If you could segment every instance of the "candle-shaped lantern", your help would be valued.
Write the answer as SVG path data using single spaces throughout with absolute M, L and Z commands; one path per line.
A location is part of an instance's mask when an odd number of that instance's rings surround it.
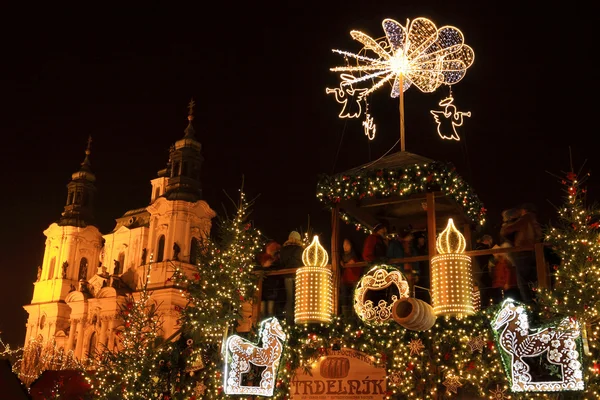
M 432 299 L 434 314 L 439 315 L 460 317 L 475 314 L 472 295 L 473 288 L 472 281 L 471 258 L 463 253 L 466 246 L 465 237 L 454 227 L 453 219 L 449 218 L 447 227 L 438 237 L 435 245 L 439 254 L 431 258 L 432 266 Z
M 298 268 L 296 272 L 295 309 L 295 324 L 301 324 L 312 323 L 331 322 L 333 310 L 332 271 L 327 265 L 328 261 L 328 255 L 324 248 L 320 245 L 318 236 L 314 236 L 312 243 L 305 249 L 302 255 L 302 260 L 305 266 Z

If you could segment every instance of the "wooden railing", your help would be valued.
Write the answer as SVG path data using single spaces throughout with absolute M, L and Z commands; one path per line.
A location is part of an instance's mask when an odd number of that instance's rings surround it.
M 535 254 L 538 282 L 540 288 L 551 288 L 551 278 L 549 269 L 544 256 L 544 243 L 538 243 L 533 246 L 528 246 L 501 248 L 481 250 L 473 250 L 465 251 L 464 254 L 472 257 L 497 254 L 507 254 L 525 251 L 533 251 Z M 391 259 L 387 259 L 386 264 L 393 265 L 424 261 L 430 261 L 430 255 L 419 256 Z M 258 289 L 255 296 L 253 311 L 253 322 L 256 323 L 259 316 L 260 306 L 260 300 L 262 296 L 262 279 L 258 284 Z M 267 268 L 263 270 L 265 276 L 269 276 L 295 274 L 297 269 L 295 268 L 270 270 Z M 351 265 L 353 267 L 366 267 L 370 264 L 366 262 L 358 262 Z M 333 289 L 339 291 L 339 287 Z M 334 279 L 335 283 L 340 281 Z M 337 314 L 337 309 L 333 311 Z

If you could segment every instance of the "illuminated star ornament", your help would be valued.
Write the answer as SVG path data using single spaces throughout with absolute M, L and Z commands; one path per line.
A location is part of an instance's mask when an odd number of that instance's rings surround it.
M 391 98 L 400 97 L 401 147 L 404 151 L 404 137 L 403 92 L 414 85 L 421 91 L 427 93 L 433 92 L 443 84 L 452 85 L 460 81 L 474 61 L 474 52 L 464 41 L 463 33 L 453 26 L 444 26 L 438 29 L 434 23 L 428 19 L 420 17 L 407 22 L 403 25 L 392 19 L 385 19 L 382 23 L 385 37 L 374 39 L 360 31 L 354 30 L 350 32 L 352 37 L 364 46 L 358 53 L 336 49 L 332 51 L 354 61 L 349 65 L 334 67 L 329 70 L 340 73 L 341 84 L 339 90 L 348 89 L 354 91 L 364 86 L 367 91 L 361 91 L 356 100 L 361 101 L 373 92 L 387 84 L 391 86 Z
M 463 385 L 460 381 L 459 377 L 455 376 L 449 376 L 443 383 L 447 390 L 447 392 L 451 392 L 456 393 L 459 387 L 463 386 Z
M 425 347 L 422 342 L 421 339 L 412 339 L 409 345 L 410 351 L 410 355 L 418 355 Z
M 453 103 L 454 99 L 451 95 L 441 101 L 439 104 L 442 107 L 446 107 L 442 110 L 431 110 L 430 113 L 432 114 L 437 125 L 437 132 L 442 139 L 446 139 L 459 141 L 460 138 L 455 128 L 463 125 L 463 118 L 472 116 L 470 112 L 459 112 Z
M 474 351 L 478 351 L 481 353 L 483 352 L 483 348 L 486 344 L 486 342 L 481 336 L 477 336 L 469 339 L 468 344 L 472 353 L 476 352 Z
M 490 399 L 497 400 L 508 400 L 509 398 L 506 394 L 506 389 L 502 388 L 501 389 L 499 384 L 496 389 L 491 389 L 490 391 L 490 395 L 491 393 Z

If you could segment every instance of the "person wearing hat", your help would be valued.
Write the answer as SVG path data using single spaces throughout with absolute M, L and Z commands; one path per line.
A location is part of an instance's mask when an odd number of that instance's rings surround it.
M 512 241 L 515 247 L 532 246 L 542 240 L 542 231 L 535 214 L 535 208 L 532 204 L 526 203 L 518 207 L 518 217 L 514 221 L 503 223 L 500 231 L 500 235 L 505 238 Z M 522 303 L 533 304 L 534 296 L 532 286 L 537 283 L 537 271 L 535 255 L 533 251 L 522 251 L 512 253 L 513 262 L 516 269 L 517 281 Z
M 291 231 L 287 240 L 283 245 L 280 251 L 280 256 L 281 268 L 284 269 L 298 268 L 303 266 L 302 256 L 304 249 L 300 234 L 296 231 Z M 286 321 L 291 324 L 294 320 L 295 288 L 295 273 L 283 275 L 286 296 L 284 308 Z
M 384 223 L 379 223 L 374 226 L 371 234 L 365 239 L 362 256 L 364 261 L 369 262 L 374 262 L 386 258 L 387 254 L 387 247 L 386 238 L 388 231 L 387 225 Z
M 499 304 L 503 299 L 510 298 L 514 300 L 520 301 L 520 294 L 517 285 L 516 269 L 515 268 L 510 253 L 497 253 L 493 255 L 490 265 L 492 272 L 492 282 L 491 299 L 494 304 Z M 491 249 L 506 248 L 513 247 L 507 240 L 500 245 L 496 245 Z

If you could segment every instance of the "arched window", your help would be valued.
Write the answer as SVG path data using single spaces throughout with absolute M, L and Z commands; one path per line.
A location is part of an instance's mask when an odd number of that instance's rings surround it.
M 75 193 L 71 192 L 68 194 L 67 205 L 71 205 L 73 202 L 74 194 Z
M 87 280 L 88 262 L 88 260 L 84 257 L 82 257 L 80 263 L 78 275 L 78 280 Z
M 174 162 L 173 166 L 172 177 L 175 177 L 180 175 L 180 162 L 178 161 L 176 162 Z
M 161 235 L 158 242 L 158 246 L 157 257 L 156 261 L 158 262 L 162 262 L 164 257 L 165 241 L 165 236 L 163 235 Z
M 96 350 L 96 346 L 97 338 L 95 330 L 91 335 L 89 340 L 88 347 L 88 358 L 94 358 Z
M 56 261 L 56 257 L 53 257 L 50 262 L 49 270 L 47 279 L 53 279 L 54 277 L 54 272 Z
M 197 264 L 198 260 L 196 259 L 199 257 L 200 253 L 198 239 L 194 237 L 192 237 L 190 245 L 190 258 L 189 262 L 192 264 Z
M 75 203 L 76 205 L 80 205 L 81 203 L 81 199 L 82 193 L 78 191 L 78 192 L 75 193 Z
M 39 323 L 39 327 L 40 329 L 44 329 L 46 320 L 46 316 L 44 313 L 41 318 Z
M 187 162 L 185 160 L 182 164 L 182 175 L 185 176 L 189 176 L 189 171 L 188 166 L 189 166 Z
M 155 191 L 154 198 L 155 201 L 158 197 L 159 199 L 160 193 L 160 189 L 158 186 Z

